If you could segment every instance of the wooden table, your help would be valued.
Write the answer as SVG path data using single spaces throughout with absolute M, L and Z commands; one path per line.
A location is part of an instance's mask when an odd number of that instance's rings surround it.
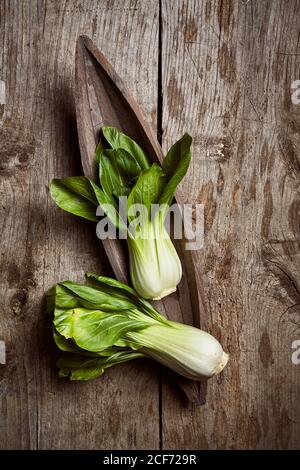
M 6 365 L 0 365 L 0 447 L 25 449 L 96 448 L 109 449 L 300 448 L 300 365 L 292 364 L 293 341 L 300 340 L 300 261 L 299 240 L 300 96 L 293 96 L 292 83 L 300 78 L 300 2 L 296 0 L 206 0 L 72 0 L 2 0 L 0 4 L 1 56 L 0 154 L 1 160 L 1 278 L 0 340 L 6 344 Z M 224 373 L 209 382 L 207 405 L 200 407 L 185 404 L 170 384 L 161 376 L 157 365 L 148 361 L 140 361 L 112 369 L 101 379 L 86 383 L 71 383 L 58 379 L 54 363 L 48 318 L 45 312 L 43 294 L 56 280 L 82 280 L 85 270 L 109 273 L 101 243 L 96 241 L 93 226 L 57 209 L 49 196 L 48 187 L 51 178 L 81 173 L 73 100 L 75 40 L 81 33 L 90 36 L 112 63 L 145 111 L 149 121 L 161 133 L 165 149 L 186 130 L 194 136 L 192 167 L 181 188 L 189 202 L 205 204 L 205 244 L 198 256 L 206 275 L 210 312 L 209 329 L 230 353 L 232 359 Z

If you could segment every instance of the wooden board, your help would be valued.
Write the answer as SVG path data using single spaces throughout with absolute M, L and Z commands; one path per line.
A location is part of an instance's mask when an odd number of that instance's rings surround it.
M 166 448 L 300 448 L 299 382 L 300 367 L 291 363 L 292 341 L 300 339 L 299 316 L 299 196 L 300 106 L 291 102 L 291 82 L 300 79 L 300 1 L 148 0 L 14 1 L 0 1 L 0 79 L 6 83 L 6 105 L 0 104 L 1 250 L 0 340 L 7 342 L 7 365 L 0 365 L 0 448 Z M 50 200 L 46 187 L 52 177 L 80 173 L 73 97 L 75 39 L 80 34 L 91 36 L 112 63 L 146 113 L 149 122 L 155 129 L 157 121 L 157 101 L 162 105 L 163 144 L 165 149 L 187 129 L 194 137 L 194 164 L 181 188 L 182 197 L 205 204 L 205 244 L 197 258 L 206 275 L 210 312 L 208 328 L 231 353 L 231 361 L 223 374 L 209 382 L 207 404 L 203 407 L 185 406 L 171 387 L 163 382 L 161 398 L 156 366 L 149 362 L 134 363 L 111 370 L 103 379 L 85 384 L 71 384 L 57 379 L 43 302 L 43 292 L 60 278 L 82 279 L 83 271 L 106 269 L 105 255 L 88 224 L 58 210 Z M 162 90 L 158 89 L 159 79 L 159 2 L 161 6 Z
M 194 163 L 188 177 L 181 187 L 186 199 L 205 204 L 205 245 L 199 256 L 199 263 L 204 269 L 208 283 L 207 290 L 211 315 L 209 329 L 230 353 L 231 359 L 223 374 L 208 383 L 207 406 L 183 408 L 176 400 L 169 387 L 164 387 L 162 400 L 163 420 L 163 448 L 300 448 L 300 367 L 292 364 L 292 342 L 300 337 L 299 204 L 300 106 L 293 105 L 291 99 L 291 83 L 300 77 L 300 52 L 299 43 L 300 1 L 181 1 L 162 0 L 163 127 L 165 148 L 185 130 L 194 136 Z
M 85 176 L 94 180 L 98 184 L 98 173 L 95 163 L 95 149 L 101 138 L 101 128 L 105 125 L 110 125 L 119 129 L 137 142 L 145 152 L 150 162 L 161 164 L 164 158 L 162 149 L 141 107 L 135 100 L 121 78 L 94 42 L 86 36 L 79 36 L 76 46 L 75 67 L 75 89 L 74 93 L 78 136 L 83 172 Z M 176 292 L 158 301 L 154 301 L 155 307 L 170 320 L 194 325 L 198 327 L 206 325 L 208 315 L 203 292 L 203 278 L 196 270 L 192 251 L 178 250 L 183 244 L 177 240 L 173 240 L 175 246 L 181 259 L 182 277 Z M 102 243 L 113 273 L 116 279 L 130 285 L 128 248 L 125 240 L 105 238 Z M 180 387 L 186 397 L 194 403 L 205 404 L 207 386 L 206 381 L 191 381 L 178 375 L 174 374 L 174 387 Z

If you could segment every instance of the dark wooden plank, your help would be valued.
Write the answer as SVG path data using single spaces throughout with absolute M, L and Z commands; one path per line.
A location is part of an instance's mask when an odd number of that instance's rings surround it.
M 164 157 L 160 146 L 141 108 L 107 59 L 88 36 L 80 36 L 77 41 L 75 67 L 75 88 L 77 125 L 83 170 L 85 176 L 94 179 L 98 184 L 98 177 L 94 155 L 96 146 L 99 142 L 101 128 L 105 125 L 115 126 L 135 140 L 145 151 L 149 161 L 161 163 Z M 180 256 L 183 268 L 183 273 L 180 286 L 174 294 L 155 303 L 156 307 L 171 320 L 199 325 L 200 312 L 205 321 L 207 320 L 207 312 L 202 293 L 200 289 L 201 279 L 200 274 L 195 272 L 194 264 L 189 251 L 181 250 Z M 130 283 L 128 248 L 125 240 L 113 239 L 104 239 L 102 243 L 115 276 L 121 282 Z M 202 394 L 200 383 L 190 381 L 174 375 L 175 380 L 189 399 L 194 402 L 205 401 L 205 383 L 202 388 Z M 179 244 L 174 240 L 175 246 Z
M 197 260 L 206 273 L 210 310 L 208 330 L 218 338 L 231 357 L 225 372 L 208 382 L 207 404 L 203 407 L 183 407 L 170 388 L 164 386 L 162 399 L 163 419 L 163 448 L 172 448 L 300 448 L 299 367 L 291 362 L 292 342 L 300 338 L 299 317 L 299 151 L 300 107 L 291 102 L 291 83 L 300 78 L 300 52 L 299 43 L 300 1 L 232 1 L 162 0 L 163 127 L 164 149 L 186 130 L 194 136 L 194 163 L 181 189 L 186 199 L 205 204 L 205 242 Z
M 1 163 L 1 292 L 0 339 L 6 342 L 8 363 L 0 368 L 0 448 L 157 448 L 159 444 L 159 397 L 156 365 L 149 362 L 137 362 L 110 370 L 103 378 L 89 383 L 69 383 L 57 378 L 52 350 L 48 320 L 44 310 L 43 292 L 55 282 L 64 279 L 82 280 L 85 270 L 109 273 L 107 260 L 100 243 L 96 242 L 93 226 L 70 216 L 59 210 L 50 199 L 46 188 L 51 178 L 81 173 L 73 96 L 74 60 L 76 38 L 81 34 L 88 34 L 109 58 L 143 107 L 150 123 L 156 126 L 157 84 L 158 2 L 125 0 L 121 2 L 101 1 L 34 1 L 0 2 L 1 40 L 1 80 L 5 80 L 7 93 L 6 105 L 0 107 Z

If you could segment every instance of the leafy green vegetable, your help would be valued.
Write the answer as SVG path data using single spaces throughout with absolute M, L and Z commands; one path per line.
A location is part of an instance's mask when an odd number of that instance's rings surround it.
M 127 331 L 134 331 L 144 326 L 140 321 L 136 320 L 131 312 L 123 311 L 117 314 L 105 313 L 99 310 L 75 309 L 74 310 L 61 313 L 55 317 L 54 324 L 57 331 L 66 338 L 72 338 L 76 345 L 91 352 L 97 352 L 102 351 L 116 344 L 118 340 L 122 338 Z M 69 322 L 69 327 L 67 330 L 66 326 Z M 63 319 L 62 323 L 60 320 L 61 316 Z
M 86 278 L 88 282 L 98 289 L 113 297 L 123 295 L 125 299 L 129 300 L 134 303 L 135 307 L 141 308 L 146 311 L 149 316 L 157 320 L 164 321 L 164 317 L 161 316 L 157 311 L 148 301 L 143 298 L 139 298 L 136 292 L 129 286 L 118 281 L 114 279 L 109 278 L 91 273 L 86 273 Z
M 138 162 L 130 153 L 123 149 L 119 148 L 113 153 L 115 160 L 116 164 L 121 171 L 128 177 L 129 182 L 131 182 L 136 178 L 138 177 L 142 170 L 142 168 Z
M 110 355 L 107 357 L 99 358 L 74 355 L 66 353 L 61 356 L 57 363 L 59 370 L 59 377 L 68 377 L 72 380 L 78 380 L 85 381 L 96 378 L 102 375 L 106 369 L 114 365 L 120 364 L 137 358 L 143 357 L 144 355 L 138 352 L 124 349 L 123 351 L 119 351 Z
M 149 165 L 146 155 L 137 143 L 114 127 L 102 127 L 104 142 L 98 145 L 96 149 L 95 159 L 99 169 L 99 185 L 85 177 L 75 177 L 52 181 L 50 191 L 52 197 L 58 206 L 67 211 L 92 221 L 96 221 L 95 206 L 99 205 L 107 216 L 111 223 L 127 235 L 130 261 L 130 272 L 132 284 L 139 294 L 145 298 L 152 299 L 159 299 L 175 291 L 182 275 L 181 263 L 176 251 L 164 226 L 164 220 L 174 195 L 175 189 L 186 173 L 191 159 L 190 147 L 192 140 L 187 133 L 176 143 L 172 146 L 161 166 L 156 163 Z M 127 207 L 120 208 L 120 197 L 128 196 Z M 160 211 L 153 211 L 154 205 L 160 205 Z
M 143 171 L 149 168 L 149 163 L 145 154 L 138 144 L 128 136 L 121 132 L 117 128 L 107 126 L 102 128 L 102 132 L 106 140 L 112 149 L 122 149 L 128 152 L 136 161 Z
M 101 376 L 108 367 L 140 357 L 150 357 L 188 378 L 199 380 L 203 377 L 209 377 L 221 371 L 226 364 L 228 357 L 217 340 L 207 333 L 190 326 L 173 322 L 166 319 L 146 301 L 139 298 L 133 289 L 117 281 L 89 273 L 86 278 L 93 285 L 82 285 L 66 281 L 58 284 L 48 292 L 49 307 L 53 317 L 53 334 L 55 343 L 62 354 L 57 364 L 60 370 L 59 375 L 74 380 L 86 380 Z M 121 297 L 130 308 L 121 310 L 117 307 Z M 76 307 L 84 301 L 93 304 L 88 308 Z M 101 309 L 102 305 L 116 308 L 105 311 Z M 75 308 L 68 307 L 76 304 Z
M 71 178 L 53 179 L 50 186 L 50 193 L 52 198 L 59 207 L 73 214 L 84 218 L 91 221 L 97 221 L 96 210 L 97 200 L 88 179 L 84 177 L 69 177 Z
M 130 191 L 130 187 L 127 185 L 130 180 L 130 175 L 128 180 L 126 174 L 119 166 L 117 162 L 117 155 L 124 152 L 120 149 L 112 150 L 103 150 L 102 154 L 100 158 L 100 163 L 99 168 L 100 172 L 99 177 L 101 185 L 103 189 L 104 193 L 110 197 L 117 196 L 128 195 Z
M 182 138 L 171 147 L 165 158 L 163 162 L 163 167 L 165 171 L 168 181 L 163 190 L 160 200 L 160 204 L 170 204 L 174 196 L 175 190 L 178 185 L 181 181 L 185 175 L 188 169 L 191 159 L 191 153 L 190 149 L 192 141 L 192 138 L 188 134 L 184 134 Z
M 128 200 L 128 210 L 134 204 L 142 204 L 145 208 L 147 212 L 148 219 L 150 220 L 151 212 L 151 205 L 158 203 L 161 192 L 163 185 L 163 181 L 164 173 L 161 167 L 157 164 L 153 164 L 149 169 L 141 173 L 136 183 L 132 189 L 129 195 Z M 133 218 L 129 217 L 129 222 Z
M 91 287 L 83 286 L 80 284 L 67 281 L 60 284 L 59 287 L 67 288 L 67 295 L 70 296 L 70 294 L 76 295 L 76 299 L 79 305 L 75 305 L 77 306 L 89 308 L 99 308 L 105 312 L 117 309 L 120 310 L 127 310 L 133 307 L 135 305 L 127 299 L 122 292 L 116 293 L 113 297 L 108 295 L 104 290 L 96 290 Z

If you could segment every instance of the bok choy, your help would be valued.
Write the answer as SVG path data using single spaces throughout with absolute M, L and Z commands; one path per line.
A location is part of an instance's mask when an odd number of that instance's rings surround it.
M 53 332 L 55 343 L 62 353 L 58 361 L 59 375 L 74 380 L 86 380 L 101 376 L 108 367 L 134 359 L 144 357 L 152 358 L 187 378 L 197 380 L 210 377 L 220 372 L 226 365 L 228 357 L 217 340 L 208 333 L 191 326 L 167 320 L 147 301 L 138 297 L 133 289 L 115 280 L 89 273 L 85 275 L 89 284 L 84 285 L 67 281 L 56 284 L 47 294 L 48 309 L 53 315 Z
M 182 275 L 181 264 L 177 253 L 165 227 L 165 219 L 177 186 L 187 172 L 191 158 L 190 148 L 192 140 L 190 136 L 186 134 L 170 148 L 161 166 L 156 163 L 150 165 L 144 152 L 137 143 L 114 127 L 102 127 L 103 143 L 98 145 L 95 156 L 99 175 L 99 185 L 83 176 L 58 179 L 53 180 L 50 187 L 50 192 L 53 199 L 59 207 L 71 213 L 92 221 L 97 221 L 96 212 L 96 206 L 100 206 L 112 224 L 125 233 L 128 243 L 131 281 L 133 286 L 139 295 L 147 299 L 159 299 L 175 291 Z M 120 197 L 127 198 L 123 213 L 120 209 Z M 156 212 L 151 209 L 157 204 Z

